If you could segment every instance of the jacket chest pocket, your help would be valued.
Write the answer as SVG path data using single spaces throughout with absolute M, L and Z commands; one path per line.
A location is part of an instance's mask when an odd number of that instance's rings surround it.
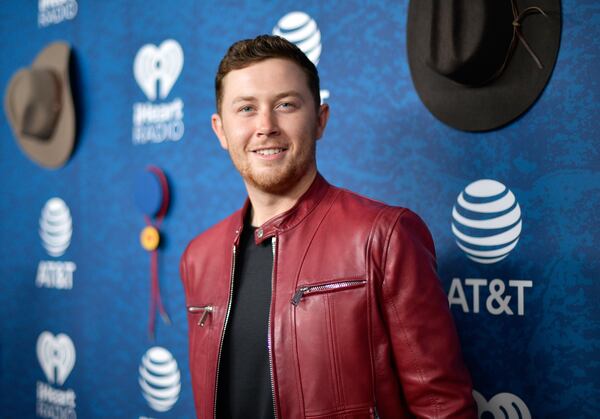
M 333 414 L 348 409 L 372 406 L 371 376 L 371 367 L 369 343 L 367 293 L 367 280 L 352 278 L 298 286 L 291 302 L 294 313 L 296 339 L 302 387 L 307 415 Z
M 215 322 L 216 307 L 211 304 L 207 304 L 203 301 L 189 303 L 187 306 L 189 337 L 189 352 L 190 368 L 194 384 L 203 388 L 207 385 L 205 381 L 209 371 L 207 361 L 212 354 L 214 345 L 212 341 L 218 333 L 214 333 L 216 329 Z
M 214 306 L 210 305 L 189 305 L 187 308 L 188 312 L 191 317 L 190 322 L 194 319 L 195 314 L 198 318 L 197 325 L 201 327 L 205 326 L 207 321 L 214 310 Z

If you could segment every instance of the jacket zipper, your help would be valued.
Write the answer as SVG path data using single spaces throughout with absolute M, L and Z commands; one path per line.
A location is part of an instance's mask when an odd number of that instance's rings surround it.
M 366 283 L 366 280 L 350 280 L 346 281 L 324 284 L 311 286 L 307 286 L 299 287 L 293 297 L 291 302 L 295 307 L 299 304 L 304 295 L 308 295 L 314 293 L 322 292 L 344 288 L 348 288 L 358 286 Z
M 275 235 L 272 239 L 273 263 L 272 273 L 271 302 L 269 311 L 268 326 L 268 342 L 269 362 L 271 383 L 273 399 L 274 415 L 276 419 L 278 416 L 277 412 L 277 408 L 275 388 L 273 368 L 272 351 L 271 321 L 272 307 L 273 296 L 274 288 L 275 272 L 276 256 L 276 243 L 277 239 Z
M 197 306 L 190 306 L 189 305 L 188 310 L 190 313 L 194 313 L 203 312 L 203 313 L 199 320 L 197 324 L 203 328 L 208 315 L 209 314 L 213 312 L 213 306 L 210 305 L 199 307 Z
M 232 253 L 232 264 L 230 282 L 230 288 L 228 304 L 223 328 L 220 341 L 219 347 L 215 381 L 214 404 L 214 419 L 217 419 L 217 393 L 219 377 L 219 372 L 221 357 L 223 345 L 227 324 L 229 317 L 232 304 L 233 293 L 234 279 L 235 268 L 236 254 L 236 247 L 234 243 Z
M 373 409 L 374 419 L 380 419 L 376 406 Z

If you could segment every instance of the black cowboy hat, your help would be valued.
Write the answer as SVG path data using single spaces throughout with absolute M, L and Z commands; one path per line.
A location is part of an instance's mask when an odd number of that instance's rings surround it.
M 484 131 L 497 128 L 515 119 L 529 108 L 542 92 L 550 77 L 557 57 L 560 42 L 561 20 L 560 0 L 412 0 L 409 6 L 407 26 L 407 47 L 409 64 L 414 85 L 422 101 L 435 117 L 454 128 L 467 131 Z

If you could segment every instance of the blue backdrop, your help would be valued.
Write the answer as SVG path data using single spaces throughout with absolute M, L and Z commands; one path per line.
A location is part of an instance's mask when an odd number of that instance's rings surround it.
M 79 130 L 77 149 L 65 167 L 47 171 L 28 160 L 18 147 L 5 117 L 0 122 L 0 233 L 3 241 L 0 247 L 0 417 L 194 417 L 188 366 L 186 313 L 178 269 L 179 256 L 191 238 L 242 205 L 244 186 L 211 130 L 209 120 L 214 108 L 213 78 L 220 59 L 231 42 L 314 20 L 313 40 L 322 47 L 317 66 L 332 110 L 328 130 L 318 145 L 318 166 L 329 181 L 379 200 L 412 208 L 426 220 L 437 244 L 439 272 L 457 324 L 482 417 L 594 418 L 599 408 L 600 338 L 598 305 L 600 268 L 597 247 L 600 240 L 599 77 L 600 4 L 594 0 L 563 0 L 562 41 L 555 70 L 543 94 L 531 110 L 506 128 L 486 133 L 464 133 L 445 126 L 427 111 L 413 88 L 406 56 L 406 21 L 408 1 L 219 1 L 38 1 L 0 3 L 0 84 L 4 89 L 16 69 L 30 65 L 37 53 L 50 41 L 65 40 L 73 46 Z M 481 179 L 493 179 L 512 191 L 521 210 L 522 231 L 517 245 L 504 260 L 487 264 L 470 260 L 458 246 L 451 227 L 453 206 L 467 186 Z M 162 225 L 163 243 L 159 256 L 160 288 L 173 325 L 158 322 L 154 341 L 148 337 L 150 257 L 138 242 L 145 219 L 134 203 L 133 182 L 149 163 L 163 168 L 171 183 L 172 205 Z M 134 74 L 134 61 L 142 47 L 154 45 L 149 56 L 183 65 L 179 72 Z M 62 254 L 54 256 L 39 233 L 56 219 L 62 220 Z M 155 76 L 172 88 L 153 98 L 153 84 Z M 136 105 L 150 109 L 145 117 L 133 118 Z

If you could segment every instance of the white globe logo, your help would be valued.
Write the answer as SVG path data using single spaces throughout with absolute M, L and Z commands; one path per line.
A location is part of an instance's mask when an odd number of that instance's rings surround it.
M 156 346 L 149 349 L 142 358 L 139 368 L 139 383 L 142 390 L 142 394 L 152 409 L 159 412 L 164 412 L 170 410 L 177 401 L 181 390 L 180 375 L 177 362 L 169 351 L 161 347 Z
M 498 181 L 487 179 L 482 179 L 469 184 L 459 195 L 452 211 L 452 231 L 455 236 L 458 247 L 463 250 L 470 259 L 478 263 L 487 264 L 495 263 L 507 257 L 517 244 L 522 228 L 522 220 L 520 207 L 513 193 L 504 185 Z
M 42 210 L 39 222 L 39 232 L 42 242 L 42 244 L 50 256 L 57 257 L 62 256 L 70 244 L 72 233 L 72 220 L 69 208 L 62 199 L 55 197 L 47 201 Z
M 299 49 L 303 51 L 316 67 L 319 61 L 321 53 L 321 34 L 314 19 L 304 12 L 298 11 L 294 11 L 282 17 L 272 31 L 273 35 L 280 36 L 295 44 Z

